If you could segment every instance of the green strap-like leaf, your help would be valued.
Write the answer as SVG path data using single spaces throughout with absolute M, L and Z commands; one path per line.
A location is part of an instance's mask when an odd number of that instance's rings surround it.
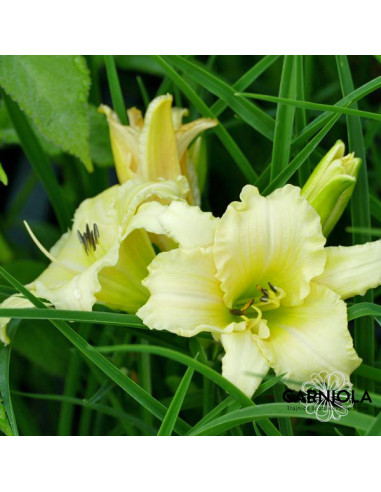
M 369 427 L 365 433 L 364 435 L 367 436 L 380 436 L 381 434 L 381 412 L 379 412 L 379 413 L 374 421 Z
M 193 376 L 194 370 L 191 366 L 186 371 L 180 383 L 169 407 L 158 432 L 157 436 L 169 436 L 172 434 L 174 426 L 180 411 L 190 383 Z
M 366 302 L 362 302 L 352 306 L 348 308 L 348 321 L 360 318 L 365 316 L 369 316 L 373 317 L 377 316 L 381 316 L 381 306 L 373 303 Z
M 189 435 L 218 435 L 234 427 L 253 421 L 257 421 L 265 416 L 271 418 L 280 418 L 284 417 L 295 418 L 317 418 L 312 414 L 307 414 L 303 405 L 294 403 L 291 405 L 288 403 L 275 403 L 273 404 L 263 404 L 255 407 L 245 408 L 232 412 L 207 423 L 203 426 L 198 428 L 194 433 L 190 430 Z M 339 423 L 344 426 L 351 427 L 362 430 L 366 430 L 376 421 L 373 417 L 354 411 L 350 411 L 348 415 L 340 419 Z
M 250 163 L 229 133 L 227 131 L 223 125 L 217 125 L 213 130 L 227 150 L 249 183 L 253 183 L 257 179 L 257 175 Z M 202 116 L 206 117 L 215 118 L 216 116 L 212 111 L 197 94 L 190 85 L 186 82 L 184 78 L 180 76 L 164 58 L 159 56 L 154 56 L 155 59 L 159 65 L 163 67 L 168 76 L 181 90 L 184 94 L 195 106 Z
M 5 346 L 0 342 L 0 396 L 2 400 L 7 416 L 5 417 L 9 423 L 13 435 L 18 436 L 18 429 L 16 419 L 13 408 L 10 391 L 9 378 L 9 369 L 11 353 L 11 345 Z
M 70 213 L 67 201 L 64 198 L 63 194 L 48 158 L 41 146 L 28 121 L 26 116 L 12 99 L 4 93 L 3 95 L 10 117 L 19 137 L 23 150 L 33 169 L 36 175 L 41 182 L 46 192 L 50 202 L 53 208 L 62 232 L 66 231 L 70 224 Z
M 235 97 L 236 90 L 231 86 L 212 74 L 196 63 L 194 63 L 180 56 L 164 56 L 163 58 L 170 64 L 184 72 L 186 76 L 197 82 L 208 90 L 222 99 L 228 104 L 230 108 L 234 111 L 247 123 L 257 131 L 271 141 L 274 135 L 274 120 L 266 113 L 258 107 L 249 101 L 241 100 Z
M 167 411 L 166 407 L 159 402 L 131 379 L 122 372 L 77 333 L 68 325 L 62 321 L 58 321 L 50 320 L 53 325 L 76 347 L 82 355 L 86 357 L 116 384 L 120 387 L 130 396 L 138 402 L 155 416 L 161 420 L 163 419 Z M 0 267 L 0 275 L 4 278 L 27 299 L 37 307 L 41 309 L 46 309 L 43 303 L 32 294 L 13 277 L 4 268 Z M 179 434 L 183 434 L 189 429 L 189 425 L 180 419 L 176 423 L 175 429 Z
M 353 227 L 367 228 L 371 228 L 369 197 L 368 175 L 361 120 L 358 116 L 347 116 L 347 122 L 349 146 L 350 151 L 355 153 L 362 161 L 355 189 L 351 199 L 351 215 Z M 356 320 L 354 336 L 356 349 L 365 362 L 370 365 L 374 365 L 374 324 L 372 319 L 363 318 Z M 348 59 L 344 54 L 336 57 L 339 76 L 343 97 L 352 92 L 354 88 Z M 354 232 L 352 238 L 354 244 L 361 244 L 371 240 L 370 235 L 365 233 L 358 233 Z M 363 297 L 356 296 L 354 300 L 356 304 L 363 301 L 368 302 L 373 302 L 373 295 L 372 291 L 368 291 Z M 354 109 L 357 109 L 357 105 L 354 105 Z M 372 390 L 371 386 L 368 390 Z
M 279 103 L 277 107 L 277 111 L 275 124 L 273 148 L 272 154 L 270 178 L 272 180 L 284 169 L 289 162 L 292 135 L 293 131 L 293 126 L 295 111 L 295 107 L 289 106 Z M 279 98 L 292 98 L 296 97 L 296 63 L 297 59 L 295 55 L 286 55 L 284 59 L 279 91 Z
M 114 57 L 113 55 L 104 55 L 106 69 L 111 96 L 114 110 L 115 110 L 122 124 L 127 125 L 128 123 L 128 119 L 121 89 L 117 72 Z

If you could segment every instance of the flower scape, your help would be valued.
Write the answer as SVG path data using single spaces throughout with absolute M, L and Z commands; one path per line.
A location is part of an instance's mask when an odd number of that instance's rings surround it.
M 268 193 L 251 184 L 245 185 L 237 198 L 218 217 L 205 209 L 202 199 L 201 167 L 206 165 L 201 133 L 219 126 L 216 118 L 199 118 L 184 124 L 181 120 L 189 114 L 185 108 L 173 107 L 173 95 L 167 94 L 155 98 L 149 103 L 144 117 L 140 110 L 132 108 L 127 111 L 129 125 L 123 124 L 115 112 L 103 104 L 98 109 L 108 123 L 112 154 L 119 183 L 81 202 L 74 214 L 71 226 L 50 249 L 46 248 L 31 224 L 25 223 L 26 230 L 36 246 L 49 261 L 48 267 L 24 287 L 50 311 L 111 312 L 134 315 L 151 331 L 151 338 L 163 334 L 198 340 L 197 361 L 202 359 L 202 350 L 213 350 L 220 356 L 222 377 L 248 402 L 267 381 L 280 381 L 289 389 L 299 391 L 317 374 L 341 374 L 340 387 L 352 387 L 351 375 L 362 363 L 349 330 L 347 301 L 381 285 L 381 239 L 349 246 L 327 245 L 327 239 L 342 216 L 355 190 L 362 162 L 353 152 L 346 154 L 344 143 L 340 140 L 323 156 L 303 185 L 285 184 Z M 16 292 L 1 302 L 0 312 L 35 310 L 37 306 L 31 297 Z M 9 329 L 12 314 L 0 317 L 0 339 L 4 346 L 12 345 Z M 268 421 L 261 429 L 274 429 L 274 424 Z M 314 412 L 308 408 L 304 418 L 314 417 Z M 321 422 L 328 422 L 328 418 L 317 416 Z M 346 407 L 342 421 L 351 410 Z

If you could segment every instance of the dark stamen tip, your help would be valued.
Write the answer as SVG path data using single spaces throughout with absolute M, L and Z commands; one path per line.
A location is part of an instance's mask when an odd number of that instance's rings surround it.
M 239 316 L 243 314 L 241 309 L 231 309 L 229 310 L 230 314 L 237 316 Z
M 269 281 L 268 284 L 271 290 L 276 294 L 278 294 L 278 291 L 274 285 L 272 285 Z

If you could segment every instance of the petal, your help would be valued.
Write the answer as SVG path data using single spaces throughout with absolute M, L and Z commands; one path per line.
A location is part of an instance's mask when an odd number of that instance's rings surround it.
M 122 185 L 113 187 L 93 198 L 85 200 L 76 211 L 72 230 L 64 235 L 51 251 L 56 260 L 41 275 L 36 281 L 36 295 L 48 299 L 58 309 L 91 310 L 97 300 L 103 302 L 111 307 L 134 313 L 145 301 L 149 292 L 141 285 L 141 281 L 147 274 L 147 267 L 154 256 L 154 252 L 146 233 L 138 230 L 129 237 L 128 225 L 140 204 L 146 200 L 156 197 L 169 199 L 178 196 L 182 186 L 176 182 L 159 181 L 155 183 L 143 183 L 132 180 Z M 91 229 L 95 222 L 99 231 L 99 244 L 94 253 L 87 255 L 77 236 L 77 231 L 83 232 L 88 223 Z
M 24 298 L 17 295 L 13 295 L 5 300 L 0 304 L 0 309 L 17 309 L 30 308 L 35 306 L 31 302 Z M 7 345 L 11 342 L 6 331 L 7 326 L 11 318 L 4 318 L 0 317 L 0 340 L 3 344 Z M 30 289 L 32 284 L 26 287 Z
M 142 281 L 148 274 L 148 266 L 155 257 L 155 253 L 151 243 L 146 232 L 142 230 L 136 230 L 126 237 L 120 245 L 118 261 L 115 266 L 107 267 L 100 270 L 98 277 L 101 285 L 101 289 L 96 295 L 96 299 L 112 309 L 125 311 L 131 313 L 135 313 L 147 300 L 149 296 L 148 290 L 143 286 Z
M 241 195 L 241 202 L 234 202 L 230 204 L 217 226 L 215 239 L 214 256 L 217 268 L 217 277 L 220 278 L 226 304 L 231 307 L 258 295 L 256 285 L 267 286 L 268 282 L 283 289 L 287 295 L 285 302 L 290 305 L 298 304 L 308 295 L 310 280 L 323 271 L 325 260 L 324 244 L 325 239 L 322 233 L 319 216 L 300 194 L 300 188 L 288 184 L 265 197 L 260 196 L 258 189 L 249 185 L 243 188 Z
M 189 115 L 189 110 L 186 108 L 173 107 L 171 111 L 172 117 L 173 126 L 175 131 L 179 130 L 181 128 L 182 124 L 183 117 Z
M 157 178 L 174 179 L 181 174 L 176 141 L 175 132 L 173 126 L 171 108 L 173 97 L 170 95 L 156 97 L 149 105 L 145 117 L 144 127 L 141 132 L 139 147 L 139 176 L 144 180 L 156 180 Z
M 159 254 L 149 266 L 149 274 L 143 283 L 151 293 L 149 300 L 137 313 L 147 326 L 152 329 L 171 331 L 179 335 L 188 337 L 193 336 L 203 331 L 212 332 L 230 332 L 234 329 L 245 329 L 245 323 L 234 324 L 235 319 L 224 304 L 219 282 L 216 278 L 211 248 L 206 249 L 199 248 L 191 250 L 177 249 Z
M 339 246 L 326 248 L 327 260 L 324 271 L 321 275 L 314 279 L 314 281 L 331 289 L 340 295 L 343 300 L 356 295 L 364 295 L 368 289 L 378 287 L 381 283 L 381 240 L 348 247 Z
M 222 373 L 224 377 L 234 384 L 244 393 L 251 398 L 269 369 L 269 364 L 260 351 L 256 342 L 252 334 L 248 329 L 244 331 L 221 335 L 221 341 L 225 351 L 225 354 L 222 360 Z
M 132 107 L 127 110 L 128 119 L 131 127 L 136 130 L 140 130 L 143 127 L 144 123 L 144 119 L 141 111 L 135 107 Z
M 130 225 L 130 229 L 136 229 L 143 228 L 148 231 L 156 234 L 165 235 L 177 242 L 181 248 L 209 247 L 213 244 L 215 231 L 218 220 L 209 212 L 202 212 L 199 207 L 189 205 L 185 202 L 177 201 L 173 201 L 170 205 L 165 206 L 157 202 L 150 202 L 142 205 L 136 215 L 132 220 Z
M 122 125 L 119 120 L 118 116 L 108 106 L 102 105 L 98 108 L 100 112 L 106 115 L 109 126 L 110 138 L 113 155 L 117 174 L 120 183 L 123 183 L 137 176 L 136 175 L 138 166 L 138 145 L 139 131 L 132 127 Z
M 323 271 L 325 260 L 324 244 L 326 240 L 322 234 L 319 216 L 316 212 L 300 194 L 300 189 L 291 185 L 287 185 L 266 197 L 260 196 L 258 189 L 249 185 L 244 187 L 241 196 L 241 202 L 234 202 L 228 206 L 227 210 L 217 225 L 214 250 L 214 256 L 226 303 L 229 307 L 258 295 L 256 284 L 266 286 L 268 282 L 283 289 L 287 295 L 285 302 L 290 305 L 298 304 L 308 295 L 310 280 Z
M 218 120 L 209 118 L 201 118 L 203 119 L 198 119 L 189 123 L 182 125 L 180 129 L 176 131 L 176 135 L 178 150 L 179 161 L 180 160 L 190 144 L 200 133 L 210 128 L 214 127 L 218 124 Z
M 349 375 L 360 365 L 361 360 L 357 355 L 353 347 L 353 341 L 348 330 L 347 321 L 346 305 L 334 292 L 327 288 L 312 282 L 310 294 L 300 306 L 284 307 L 263 313 L 268 322 L 270 330 L 270 337 L 266 339 L 257 338 L 257 344 L 277 375 L 285 374 L 285 379 L 292 380 L 286 384 L 293 389 L 299 389 L 301 384 L 310 380 L 312 374 L 325 370 L 329 372 L 337 371 L 342 372 L 349 380 Z

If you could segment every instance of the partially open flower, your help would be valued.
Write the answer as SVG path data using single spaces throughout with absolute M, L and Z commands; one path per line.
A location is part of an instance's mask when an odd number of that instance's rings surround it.
M 206 118 L 199 119 L 186 124 L 182 124 L 182 118 L 188 114 L 188 110 L 183 108 L 171 108 L 173 99 L 169 94 L 154 99 L 149 105 L 144 118 L 138 109 L 132 108 L 127 111 L 130 125 L 126 126 L 121 124 L 117 115 L 107 106 L 101 104 L 99 111 L 106 115 L 109 124 L 111 144 L 117 173 L 120 184 L 135 178 L 140 178 L 145 181 L 153 181 L 159 178 L 174 179 L 182 175 L 188 179 L 190 186 L 190 192 L 188 197 L 189 203 L 200 203 L 200 194 L 196 172 L 191 159 L 188 159 L 187 150 L 192 141 L 203 131 L 216 125 L 218 120 Z
M 130 230 L 129 225 L 140 205 L 144 202 L 157 199 L 164 203 L 179 200 L 187 194 L 189 189 L 185 178 L 179 177 L 176 181 L 160 180 L 153 182 L 129 181 L 122 185 L 114 186 L 94 197 L 86 200 L 80 205 L 74 216 L 72 229 L 63 235 L 48 253 L 27 225 L 29 231 L 34 241 L 51 262 L 44 272 L 33 282 L 27 286 L 37 296 L 46 300 L 58 309 L 90 311 L 96 302 L 102 303 L 113 309 L 134 313 L 148 299 L 148 290 L 141 284 L 147 273 L 147 267 L 156 254 L 147 233 L 143 230 Z M 14 296 L 4 301 L 2 307 L 31 307 L 30 302 L 21 297 Z M 8 319 L 0 318 L 0 339 L 5 343 L 9 342 L 5 330 Z
M 318 213 L 321 219 L 323 234 L 327 237 L 339 220 L 353 193 L 361 163 L 361 159 L 355 158 L 353 153 L 344 156 L 345 146 L 343 142 L 339 140 L 336 143 L 318 164 L 302 189 L 302 193 Z
M 185 203 L 173 202 L 167 207 L 157 203 L 144 204 L 131 222 L 131 226 L 140 227 L 140 222 L 157 234 L 165 233 L 179 244 L 179 248 L 159 254 L 149 266 L 149 276 L 142 282 L 151 294 L 149 300 L 137 313 L 148 327 L 159 330 L 167 330 L 182 336 L 190 337 L 202 332 L 209 332 L 222 343 L 225 350 L 222 366 L 224 376 L 251 397 L 270 367 L 279 375 L 283 374 L 289 387 L 297 389 L 315 373 L 323 370 L 342 372 L 348 380 L 351 373 L 361 362 L 354 349 L 347 322 L 346 298 L 366 291 L 381 284 L 381 241 L 350 247 L 326 247 L 319 216 L 300 193 L 300 188 L 288 185 L 263 198 L 254 186 L 244 186 L 240 201 L 231 203 L 220 220 Z

